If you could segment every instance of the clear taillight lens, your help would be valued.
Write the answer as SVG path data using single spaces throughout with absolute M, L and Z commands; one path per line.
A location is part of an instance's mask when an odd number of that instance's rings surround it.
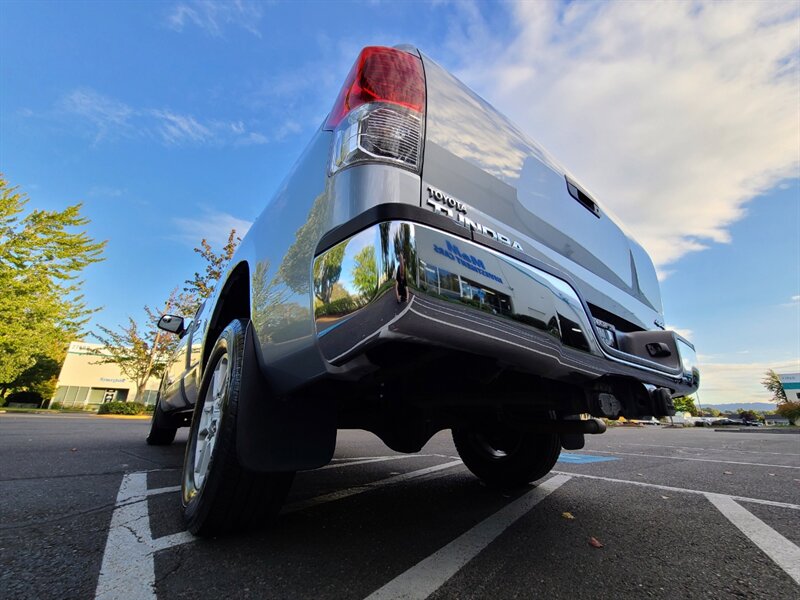
M 421 60 L 416 56 L 401 50 L 381 47 L 368 47 L 362 51 L 350 72 L 326 123 L 326 128 L 335 132 L 331 163 L 331 172 L 359 162 L 387 162 L 419 172 L 423 137 L 425 94 L 425 83 Z

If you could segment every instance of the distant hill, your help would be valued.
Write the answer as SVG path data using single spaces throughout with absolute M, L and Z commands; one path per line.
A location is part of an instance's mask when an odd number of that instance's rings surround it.
M 702 404 L 702 408 L 714 408 L 722 412 L 734 412 L 739 409 L 748 410 L 752 410 L 758 412 L 774 411 L 777 407 L 777 404 L 766 402 L 751 402 L 749 403 L 714 404 Z

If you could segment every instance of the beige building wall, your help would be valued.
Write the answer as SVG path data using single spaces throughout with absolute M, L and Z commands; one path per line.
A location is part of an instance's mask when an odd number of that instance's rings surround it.
M 93 353 L 102 349 L 103 345 L 76 341 L 71 342 L 60 373 L 55 394 L 52 401 L 62 403 L 63 407 L 86 408 L 94 408 L 105 402 L 116 401 L 133 401 L 136 394 L 135 383 L 122 374 L 115 363 L 101 363 L 102 358 Z M 151 378 L 145 387 L 144 400 L 146 404 L 155 404 L 160 381 L 156 378 Z

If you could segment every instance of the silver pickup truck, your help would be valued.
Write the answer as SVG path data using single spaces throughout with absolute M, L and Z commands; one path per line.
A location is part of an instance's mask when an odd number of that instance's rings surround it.
M 548 474 L 563 448 L 581 449 L 585 434 L 603 433 L 606 419 L 672 415 L 672 397 L 696 391 L 699 381 L 693 345 L 665 328 L 658 281 L 650 258 L 572 175 L 484 100 L 415 47 L 367 47 L 360 53 L 324 123 L 241 243 L 215 293 L 186 325 L 182 317 L 165 315 L 159 326 L 183 337 L 167 368 L 147 442 L 171 444 L 178 426 L 190 424 L 182 482 L 184 512 L 189 530 L 198 535 L 213 535 L 254 525 L 278 514 L 296 471 L 321 467 L 333 458 L 337 429 L 358 428 L 373 432 L 396 452 L 418 452 L 435 433 L 448 428 L 464 464 L 490 486 L 520 486 Z

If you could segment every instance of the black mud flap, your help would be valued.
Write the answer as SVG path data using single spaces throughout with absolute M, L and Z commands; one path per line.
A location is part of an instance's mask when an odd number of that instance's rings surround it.
M 336 441 L 336 425 L 335 402 L 318 397 L 293 397 L 288 399 L 276 398 L 270 391 L 270 386 L 263 376 L 256 353 L 252 324 L 248 324 L 245 340 L 245 351 L 237 423 L 236 449 L 239 461 L 245 469 L 257 472 L 272 472 L 304 470 L 317 468 L 329 463 L 334 453 Z

